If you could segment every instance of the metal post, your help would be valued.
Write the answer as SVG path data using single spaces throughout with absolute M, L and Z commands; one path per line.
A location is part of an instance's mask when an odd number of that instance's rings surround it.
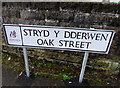
M 27 77 L 31 76 L 30 75 L 28 62 L 27 50 L 24 46 L 23 50 L 24 56 L 25 65 L 26 73 Z
M 79 78 L 79 83 L 82 83 L 85 70 L 88 57 L 89 53 L 87 52 L 85 52 L 84 56 L 84 60 L 83 60 L 81 72 Z

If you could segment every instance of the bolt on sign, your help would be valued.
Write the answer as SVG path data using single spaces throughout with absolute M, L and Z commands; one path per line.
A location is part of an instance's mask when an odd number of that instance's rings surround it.
M 86 51 L 93 53 L 100 53 L 107 54 L 109 50 L 111 44 L 115 31 L 111 30 L 94 29 L 86 28 L 78 28 L 60 27 L 42 26 L 24 25 L 20 25 L 4 24 L 4 28 L 6 39 L 8 45 L 19 46 L 30 47 L 34 47 L 48 49 L 62 50 L 77 51 L 81 52 L 81 51 L 85 52 Z

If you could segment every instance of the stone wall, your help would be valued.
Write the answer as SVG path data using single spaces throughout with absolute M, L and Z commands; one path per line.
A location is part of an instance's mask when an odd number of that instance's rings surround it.
M 108 29 L 112 29 L 116 31 L 116 33 L 111 47 L 110 52 L 108 56 L 104 55 L 98 55 L 100 54 L 94 55 L 96 54 L 91 54 L 90 58 L 105 58 L 110 59 L 114 60 L 116 58 L 108 58 L 111 56 L 109 55 L 114 55 L 118 56 L 117 59 L 117 61 L 119 61 L 120 51 L 120 10 L 120 4 L 113 4 L 91 3 L 65 2 L 18 2 L 3 2 L 2 5 L 2 15 L 3 23 L 6 24 L 20 24 L 39 25 L 57 26 L 68 27 L 84 27 L 89 28 Z M 80 63 L 83 56 L 83 53 L 73 52 L 62 51 L 46 50 L 33 49 L 29 49 L 28 52 L 30 56 L 37 56 L 38 59 L 46 59 L 49 61 L 55 61 L 64 63 L 68 63 L 75 64 L 73 63 L 79 64 L 79 61 Z M 21 48 L 16 48 L 12 47 L 11 46 L 10 50 L 7 46 L 4 45 L 4 40 L 3 42 L 3 52 L 7 52 L 11 53 L 11 47 L 12 48 L 12 52 L 17 53 L 17 52 L 22 53 Z M 48 55 L 44 55 L 47 53 L 48 53 Z M 91 65 L 88 66 L 91 67 Z M 66 53 L 61 53 L 64 52 Z M 64 57 L 61 56 L 63 55 Z
M 8 2 L 10 3 L 3 3 L 3 9 L 2 7 L 3 13 L 3 23 L 14 23 L 18 24 L 19 23 L 28 24 L 45 25 L 63 26 L 82 27 L 95 27 L 99 28 L 114 27 L 120 27 L 120 4 L 110 4 L 92 3 L 61 3 L 63 2 L 59 3 L 52 2 L 46 3 L 37 3 L 33 2 L 29 3 L 12 3 Z

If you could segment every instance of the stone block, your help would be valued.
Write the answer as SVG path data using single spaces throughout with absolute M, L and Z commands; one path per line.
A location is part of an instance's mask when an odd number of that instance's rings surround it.
M 59 25 L 63 27 L 75 27 L 74 23 L 70 22 L 60 22 Z
M 74 14 L 72 12 L 62 11 L 54 11 L 46 10 L 45 14 L 45 18 L 48 19 L 57 20 L 67 22 L 71 21 L 72 22 L 74 18 Z
M 27 9 L 29 10 L 22 10 L 21 13 L 21 18 L 29 20 L 29 19 L 32 20 L 30 19 L 40 20 L 44 20 L 45 18 L 45 16 L 44 11 L 33 10 Z
M 39 2 L 41 3 L 35 2 L 31 2 L 33 3 L 25 3 L 27 4 L 29 8 L 33 9 L 44 10 L 58 10 L 59 8 L 59 3 L 55 2 Z
M 60 16 L 60 12 L 58 11 L 54 11 L 46 10 L 45 13 L 45 19 L 55 20 L 59 20 L 58 19 Z
M 20 10 L 18 9 L 14 9 L 10 8 L 10 9 L 3 8 L 2 11 L 2 15 L 3 17 L 16 18 L 20 18 Z
M 74 18 L 74 13 L 73 12 L 65 11 L 60 11 L 59 15 L 60 13 L 59 19 L 60 21 L 67 22 L 73 22 Z
M 55 26 L 59 25 L 59 21 L 55 20 L 47 20 L 46 18 L 45 23 L 45 25 L 48 26 Z

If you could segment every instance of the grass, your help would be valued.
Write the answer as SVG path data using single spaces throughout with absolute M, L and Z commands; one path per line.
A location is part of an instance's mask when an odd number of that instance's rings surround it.
M 77 68 L 72 65 L 68 65 L 57 63 L 50 62 L 43 59 L 44 60 L 34 58 L 30 58 L 29 56 L 29 62 L 30 70 L 36 75 L 34 76 L 38 76 L 48 78 L 55 79 L 64 80 L 74 78 L 79 78 L 80 72 L 80 68 L 81 67 Z M 25 69 L 24 65 L 24 61 L 23 57 L 18 57 L 12 54 L 12 55 L 8 53 L 3 53 L 2 58 L 3 58 L 2 63 L 3 64 L 4 64 L 8 66 L 17 71 L 24 71 Z M 102 71 L 86 68 L 86 71 L 84 77 L 85 78 L 90 82 L 94 82 L 94 83 L 102 85 L 104 84 L 104 85 L 108 82 L 112 80 L 110 78 L 108 79 L 109 76 L 106 76 L 104 73 L 104 71 Z M 8 58 L 11 57 L 11 58 L 9 61 Z
M 65 80 L 66 79 L 70 79 L 74 73 L 71 74 L 71 70 L 75 68 L 74 67 L 60 64 L 56 63 L 46 62 L 48 61 L 42 60 L 38 60 L 34 58 L 34 61 L 33 58 L 29 58 L 29 62 L 30 68 L 33 67 L 34 67 L 34 71 L 32 72 L 34 72 L 36 76 L 43 76 L 49 78 L 61 79 Z M 22 71 L 26 68 L 24 68 L 24 63 L 23 58 L 18 58 L 14 55 L 10 56 L 12 55 L 8 53 L 4 53 L 3 56 L 4 60 L 3 58 L 2 64 L 4 64 L 8 66 L 17 71 Z M 16 62 L 22 62 L 20 63 L 16 65 Z M 8 60 L 9 56 L 11 59 L 12 60 Z

